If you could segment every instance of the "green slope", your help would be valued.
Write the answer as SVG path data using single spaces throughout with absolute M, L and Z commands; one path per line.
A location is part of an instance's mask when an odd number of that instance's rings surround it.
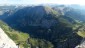
M 20 10 L 19 10 L 11 16 L 5 20 L 6 23 L 12 27 L 13 29 L 6 27 L 5 26 L 2 28 L 7 28 L 6 32 L 8 30 L 7 34 L 16 42 L 20 43 L 28 40 L 27 39 L 30 41 L 28 42 L 31 43 L 32 47 L 35 48 L 37 47 L 42 48 L 53 48 L 54 45 L 54 48 L 73 48 L 81 42 L 82 38 L 75 33 L 79 30 L 76 30 L 79 26 L 79 25 L 75 20 L 70 17 L 65 16 L 61 15 L 56 11 L 49 7 L 40 6 L 36 6 L 34 7 L 27 7 Z M 27 34 L 26 37 L 24 33 L 25 32 L 29 34 L 29 36 Z M 28 45 L 26 41 L 25 45 Z M 23 33 L 19 33 L 22 31 Z M 20 31 L 15 31 L 17 30 L 16 29 L 18 30 Z M 29 38 L 30 35 L 30 39 L 27 38 Z M 14 29 L 15 29 L 16 30 L 12 30 Z M 76 31 L 74 31 L 75 29 Z M 22 34 L 23 34 L 24 34 L 23 36 Z M 15 33 L 12 33 L 13 32 Z
M 29 48 L 33 47 L 34 48 L 38 46 L 40 46 L 42 48 L 53 48 L 53 47 L 52 43 L 43 39 L 39 39 L 30 37 L 30 35 L 26 33 L 24 33 L 20 31 L 15 30 L 11 28 L 6 24 L 2 21 L 0 19 L 0 26 L 5 32 L 16 44 L 20 44 L 20 48 Z M 29 41 L 28 43 L 28 38 L 30 38 Z
M 16 44 L 21 43 L 20 47 L 21 45 L 22 47 L 20 48 L 24 47 L 24 44 L 27 44 L 26 42 L 29 37 L 29 34 L 25 33 L 23 33 L 19 31 L 14 30 L 8 26 L 8 25 L 1 21 L 0 20 L 0 25 L 1 27 L 5 32 Z M 26 46 L 29 47 L 28 45 Z

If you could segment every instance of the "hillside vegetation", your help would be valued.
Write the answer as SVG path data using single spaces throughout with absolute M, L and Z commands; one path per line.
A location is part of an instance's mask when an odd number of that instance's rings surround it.
M 79 44 L 82 38 L 80 36 L 78 36 L 78 34 L 76 33 L 78 30 L 77 31 L 74 31 L 74 29 L 77 29 L 79 25 L 77 23 L 76 20 L 68 16 L 65 16 L 61 14 L 59 12 L 52 9 L 51 7 L 45 7 L 45 6 L 34 6 L 34 7 L 25 7 L 25 8 L 23 8 L 17 11 L 18 11 L 11 15 L 12 15 L 5 19 L 4 21 L 6 22 L 10 27 L 16 30 L 17 30 L 27 33 L 30 35 L 30 37 L 35 38 L 34 40 L 30 41 L 35 43 L 32 43 L 33 46 L 37 46 L 41 48 L 49 48 L 49 45 L 51 45 L 51 47 L 50 48 L 52 48 L 54 46 L 54 48 L 74 48 L 74 47 Z M 49 44 L 49 45 L 46 45 L 46 43 Z M 49 42 L 51 43 L 49 44 Z M 48 46 L 48 47 L 45 47 Z M 41 43 L 39 44 L 39 43 Z M 42 47 L 42 46 L 44 46 Z M 23 39 L 23 38 L 22 38 Z M 37 39 L 37 40 L 36 39 Z M 45 45 L 44 44 L 45 44 Z M 46 46 L 45 46 L 46 45 Z
M 75 46 L 76 46 L 81 42 L 82 38 L 81 36 L 84 36 L 79 32 L 78 32 L 82 24 L 79 20 L 75 20 L 77 19 L 71 17 L 72 14 L 68 16 L 68 14 L 64 14 L 66 15 L 60 13 L 58 10 L 54 10 L 52 7 L 42 6 L 33 6 L 29 7 L 26 7 L 19 10 L 18 10 L 14 13 L 8 17 L 2 20 L 7 24 L 3 24 L 2 22 L 0 23 L 2 27 L 8 35 L 9 37 L 13 39 L 16 43 L 21 44 L 22 47 L 26 48 L 28 47 L 35 48 L 39 47 L 37 48 L 75 48 Z M 68 9 L 67 7 L 66 11 Z
M 84 27 L 82 27 L 78 30 L 77 34 L 82 37 L 85 38 L 85 25 L 82 26 Z
M 42 48 L 52 48 L 53 46 L 51 43 L 44 40 L 42 40 L 35 38 L 31 38 L 29 34 L 28 33 L 24 33 L 20 31 L 12 29 L 12 28 L 7 25 L 7 24 L 0 20 L 0 26 L 5 32 L 16 44 L 20 44 L 20 48 L 25 47 L 23 48 L 27 48 L 30 47 L 28 48 L 40 46 Z M 28 43 L 28 38 L 30 38 L 29 41 Z M 45 43 L 46 42 L 48 43 Z

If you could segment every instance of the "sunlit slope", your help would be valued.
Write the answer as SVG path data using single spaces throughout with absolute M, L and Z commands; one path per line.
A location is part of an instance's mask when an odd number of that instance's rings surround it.
M 43 47 L 46 48 L 46 46 L 44 46 L 44 45 L 47 41 L 49 45 L 49 41 L 51 44 L 52 42 L 51 46 L 51 48 L 53 44 L 54 48 L 63 48 L 61 47 L 67 48 L 65 47 L 70 48 L 68 47 L 73 48 L 79 43 L 80 43 L 80 42 L 82 38 L 75 33 L 78 32 L 73 30 L 75 29 L 79 26 L 75 20 L 75 19 L 72 18 L 68 16 L 64 16 L 57 11 L 53 10 L 51 7 L 39 6 L 34 6 L 32 7 L 26 7 L 19 10 L 15 13 L 7 18 L 5 21 L 11 28 L 16 29 L 20 31 L 28 33 L 30 36 L 36 39 L 37 38 L 38 40 L 36 41 L 32 40 L 30 41 L 35 43 L 32 45 L 37 46 L 43 48 Z M 38 42 L 39 40 L 43 40 L 39 42 Z M 43 45 L 41 45 L 42 43 Z M 69 43 L 69 47 L 68 45 Z M 49 46 L 48 47 L 49 48 Z
M 21 43 L 23 44 L 21 46 L 25 44 L 26 44 L 26 42 L 29 37 L 29 35 L 25 33 L 23 33 L 19 31 L 14 30 L 8 26 L 8 25 L 1 21 L 0 20 L 0 25 L 1 27 L 5 32 L 16 44 Z
M 65 16 L 67 16 L 79 21 L 84 21 L 85 23 L 85 12 L 84 14 L 85 10 L 85 7 L 84 6 L 76 5 L 70 5 L 68 6 L 62 5 L 60 6 L 55 6 L 53 7 L 55 11 L 57 11 L 61 13 Z
M 83 27 L 78 30 L 77 34 L 82 37 L 85 38 L 85 26 L 83 24 Z
M 1 21 L 0 20 L 0 25 L 1 27 L 10 38 L 17 44 L 21 44 L 19 45 L 20 47 L 21 48 L 27 48 L 40 46 L 42 48 L 53 48 L 53 46 L 51 42 L 41 39 L 34 38 L 30 37 L 31 36 L 27 33 L 24 33 L 20 31 L 16 30 L 15 30 L 10 27 L 5 23 Z M 29 40 L 29 41 L 28 42 L 28 40 Z

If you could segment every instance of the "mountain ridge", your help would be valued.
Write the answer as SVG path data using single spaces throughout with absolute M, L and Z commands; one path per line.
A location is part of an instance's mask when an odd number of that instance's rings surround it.
M 82 38 L 83 37 L 80 37 L 77 33 L 78 30 L 76 30 L 81 24 L 77 22 L 76 21 L 74 18 L 67 16 L 64 15 L 57 10 L 54 10 L 53 8 L 46 6 L 33 6 L 29 7 L 26 7 L 18 10 L 10 16 L 3 20 L 6 24 L 7 24 L 12 28 L 15 30 L 22 31 L 23 33 L 27 33 L 29 34 L 31 38 L 35 38 L 36 39 L 30 41 L 34 43 L 31 44 L 35 47 L 36 46 L 41 48 L 45 47 L 43 48 L 48 48 L 50 47 L 44 45 L 40 45 L 43 44 L 47 43 L 47 45 L 48 45 L 50 41 L 51 43 L 50 45 L 54 48 L 73 48 L 79 44 L 81 42 Z M 66 9 L 68 9 L 67 7 Z M 77 31 L 74 31 L 75 30 Z M 37 39 L 39 40 L 36 40 Z M 34 41 L 35 40 L 37 41 Z M 36 43 L 38 44 L 35 44 Z

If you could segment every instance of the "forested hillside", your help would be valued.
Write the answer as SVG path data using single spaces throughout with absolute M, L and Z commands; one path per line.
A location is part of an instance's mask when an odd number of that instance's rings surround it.
M 82 24 L 85 21 L 83 20 L 79 20 L 74 18 L 71 16 L 76 16 L 73 14 L 69 15 L 71 14 L 69 12 L 65 12 L 69 9 L 71 8 L 64 8 L 66 10 L 61 11 L 63 10 L 53 8 L 54 7 L 46 6 L 32 6 L 30 7 L 26 7 L 18 10 L 6 18 L 1 20 L 3 21 L 0 22 L 0 24 L 1 26 L 9 36 L 11 38 L 17 43 L 15 44 L 20 44 L 20 46 L 25 48 L 29 47 L 34 48 L 38 47 L 41 48 L 74 48 L 81 42 L 82 38 L 83 35 L 79 32 L 79 28 L 80 29 L 84 28 L 82 26 Z M 75 11 L 69 10 L 73 12 Z M 62 9 L 64 7 L 60 8 Z M 61 12 L 58 11 L 60 10 Z M 76 15 L 78 15 L 77 13 Z M 80 22 L 82 21 L 83 21 L 83 22 Z M 3 23 L 4 22 L 6 23 Z

